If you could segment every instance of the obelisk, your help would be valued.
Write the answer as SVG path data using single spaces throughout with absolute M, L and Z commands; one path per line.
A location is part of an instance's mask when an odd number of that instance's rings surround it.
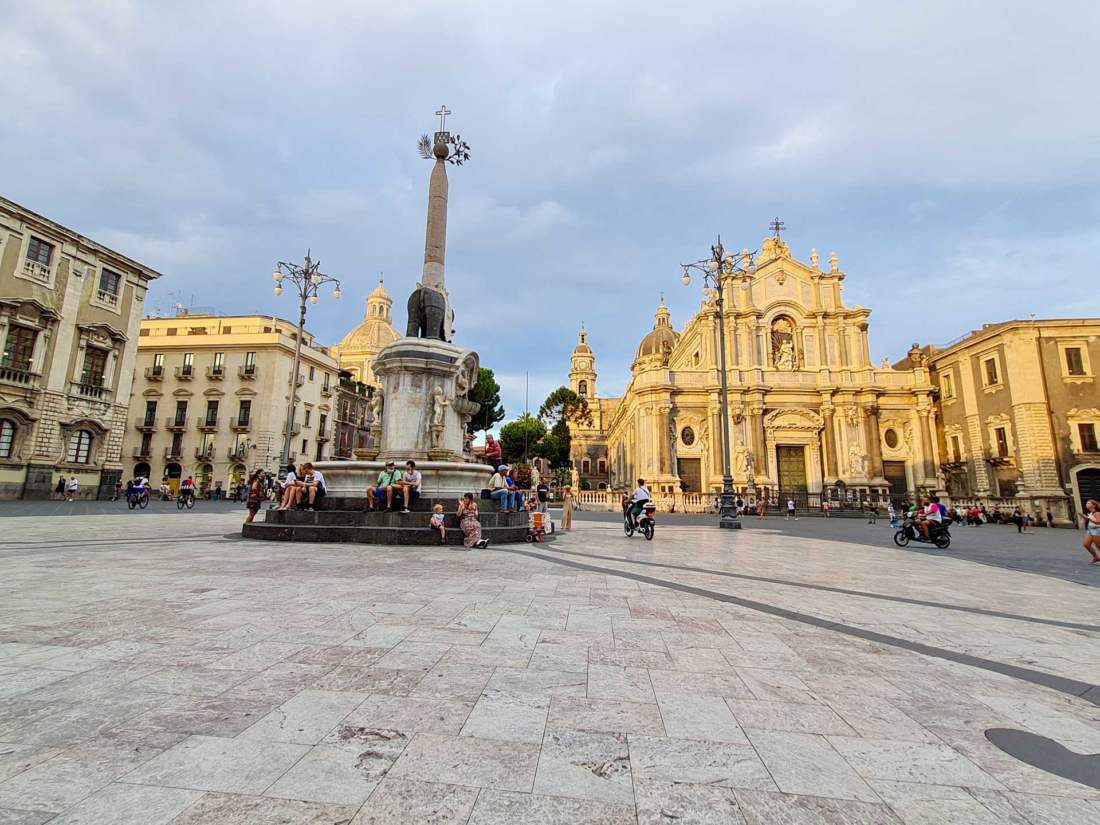
M 423 268 L 421 284 L 425 287 L 437 290 L 445 293 L 445 262 L 448 197 L 448 180 L 445 163 L 449 153 L 449 148 L 442 138 L 446 133 L 437 133 L 432 152 L 435 160 L 430 179 Z

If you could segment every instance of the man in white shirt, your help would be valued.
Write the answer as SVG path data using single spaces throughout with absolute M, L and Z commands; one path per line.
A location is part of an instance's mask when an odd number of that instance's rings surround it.
M 401 478 L 396 484 L 403 496 L 404 507 L 402 513 L 410 513 L 410 502 L 418 499 L 421 493 L 422 475 L 417 469 L 414 461 L 410 460 L 405 465 L 406 469 Z
M 631 497 L 628 513 L 629 518 L 632 525 L 636 525 L 636 518 L 642 510 L 645 502 L 651 500 L 651 495 L 646 485 L 645 479 L 640 478 L 636 481 L 638 485 Z
M 507 481 L 508 465 L 500 465 L 491 478 L 489 484 L 490 496 L 497 504 L 498 512 L 510 512 L 516 504 L 512 490 L 508 486 Z
M 303 494 L 307 501 L 306 511 L 313 511 L 315 502 L 326 495 L 325 481 L 323 475 L 320 471 L 315 469 L 311 463 L 308 462 L 302 465 L 302 469 L 304 477 L 303 482 Z
M 74 475 L 70 480 L 67 486 L 67 500 L 72 502 L 79 492 L 79 483 L 77 478 Z

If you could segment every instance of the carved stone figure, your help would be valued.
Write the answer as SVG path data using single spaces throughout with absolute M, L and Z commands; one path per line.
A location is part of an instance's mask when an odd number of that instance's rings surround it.
M 868 458 L 858 447 L 852 447 L 849 454 L 850 467 L 851 475 L 855 477 L 862 477 L 866 475 L 868 467 Z
M 441 291 L 418 284 L 408 300 L 408 320 L 406 337 L 418 337 L 444 341 L 448 340 L 446 325 L 448 308 L 446 297 Z
M 437 386 L 433 391 L 432 398 L 432 407 L 431 422 L 433 426 L 442 426 L 444 421 L 444 413 L 449 401 L 445 396 L 442 388 Z
M 795 368 L 794 348 L 792 342 L 788 340 L 784 340 L 780 344 L 776 360 L 776 365 L 777 369 L 785 371 L 793 371 Z
M 476 385 L 478 374 L 478 361 L 477 356 L 471 353 L 463 359 L 460 370 L 456 378 L 456 397 L 466 397 L 473 390 Z
M 369 406 L 372 423 L 381 425 L 384 403 L 384 394 L 381 388 L 377 388 L 370 399 Z
M 886 369 L 891 369 L 891 366 L 887 357 L 883 357 L 881 364 L 881 368 L 885 370 Z
M 576 468 L 574 467 L 570 470 L 571 475 L 571 483 L 574 493 L 580 490 L 580 483 L 579 474 Z

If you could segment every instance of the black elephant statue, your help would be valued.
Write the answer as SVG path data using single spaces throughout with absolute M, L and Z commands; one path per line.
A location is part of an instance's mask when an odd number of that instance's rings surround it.
M 408 299 L 408 320 L 406 337 L 418 337 L 446 341 L 445 326 L 447 311 L 447 299 L 440 291 L 419 285 Z

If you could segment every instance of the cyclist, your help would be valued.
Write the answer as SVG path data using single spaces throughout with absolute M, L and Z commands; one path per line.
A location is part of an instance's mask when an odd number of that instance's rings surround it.
M 193 502 L 195 497 L 195 484 L 192 476 L 188 476 L 180 485 L 180 497 L 189 497 Z

